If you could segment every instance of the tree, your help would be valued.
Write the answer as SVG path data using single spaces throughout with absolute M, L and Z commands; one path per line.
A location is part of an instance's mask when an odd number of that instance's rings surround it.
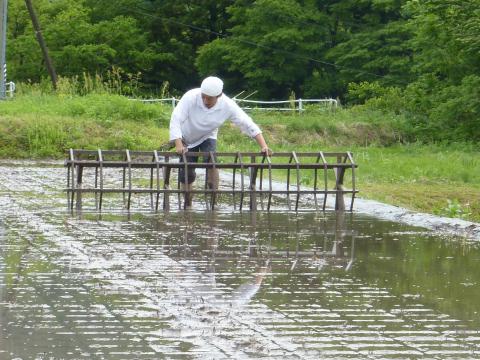
M 35 3 L 45 39 L 59 75 L 68 76 L 80 75 L 84 73 L 103 73 L 114 66 L 122 67 L 126 72 L 150 71 L 155 55 L 148 45 L 147 36 L 139 27 L 136 20 L 128 17 L 120 16 L 108 20 L 92 23 L 90 16 L 90 9 L 85 6 L 85 1 L 72 2 L 67 0 L 50 1 L 40 0 Z M 37 81 L 46 75 L 40 50 L 35 43 L 34 33 L 25 8 L 24 2 L 20 0 L 12 0 L 10 15 L 16 21 L 9 23 L 8 61 L 11 66 L 11 76 L 17 81 L 28 80 Z
M 471 0 L 467 1 L 457 0 L 426 0 L 421 2 L 411 1 L 407 4 L 406 9 L 411 15 L 410 27 L 415 30 L 415 36 L 412 41 L 412 46 L 415 51 L 415 71 L 419 74 L 432 73 L 443 81 L 449 83 L 458 84 L 462 82 L 463 77 L 473 73 L 477 73 L 480 68 L 480 62 L 478 54 L 480 53 L 480 0 Z
M 199 85 L 200 78 L 194 66 L 195 59 L 199 47 L 213 40 L 220 34 L 225 33 L 225 25 L 227 20 L 226 7 L 234 2 L 233 0 L 201 0 L 193 2 L 182 0 L 164 0 L 150 3 L 150 13 L 143 15 L 150 18 L 148 31 L 153 48 L 156 53 L 161 54 L 160 58 L 156 61 L 152 70 L 148 75 L 147 81 L 154 82 L 168 81 L 176 89 L 183 91 Z
M 355 2 L 343 0 L 333 2 L 325 9 L 336 22 L 335 42 L 327 54 L 327 59 L 336 64 L 337 80 L 340 93 L 344 93 L 347 84 L 353 82 L 374 81 L 386 86 L 395 85 L 405 87 L 412 78 L 410 70 L 412 66 L 412 51 L 409 41 L 412 37 L 411 31 L 407 24 L 407 20 L 402 13 L 402 5 L 406 1 L 394 0 L 367 0 Z
M 480 115 L 480 96 L 478 88 L 480 84 L 480 56 L 480 0 L 461 1 L 457 0 L 425 0 L 423 1 L 409 1 L 405 8 L 411 16 L 409 25 L 414 33 L 411 43 L 414 53 L 414 63 L 413 70 L 417 78 L 408 86 L 406 94 L 411 108 L 424 116 L 416 119 L 431 139 L 445 141 L 471 140 L 480 141 L 480 129 L 478 119 Z
M 218 73 L 230 80 L 242 79 L 235 85 L 259 91 L 259 96 L 282 98 L 289 95 L 291 91 L 302 95 L 304 82 L 314 69 L 323 69 L 324 63 L 315 60 L 321 57 L 328 43 L 328 28 L 322 24 L 328 19 L 310 3 L 306 2 L 302 5 L 296 0 L 258 0 L 250 4 L 246 1 L 237 1 L 234 6 L 229 7 L 228 12 L 231 16 L 232 27 L 229 31 L 231 35 L 214 41 L 205 45 L 200 49 L 196 64 L 201 74 Z

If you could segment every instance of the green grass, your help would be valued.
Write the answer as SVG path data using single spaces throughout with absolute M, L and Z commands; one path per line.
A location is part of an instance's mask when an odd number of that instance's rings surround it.
M 62 158 L 65 149 L 74 148 L 97 149 L 95 148 L 113 149 L 126 148 L 143 150 L 157 148 L 168 139 L 168 132 L 169 110 L 162 106 L 132 101 L 120 96 L 103 94 L 104 95 L 93 94 L 85 96 L 59 96 L 47 95 L 23 96 L 0 103 L 0 156 L 15 158 Z
M 268 142 L 274 151 L 351 151 L 359 167 L 357 173 L 357 186 L 361 196 L 416 210 L 480 221 L 480 159 L 478 147 L 468 144 L 453 144 L 449 145 L 406 143 L 405 118 L 359 108 L 332 111 L 311 109 L 301 114 L 252 112 L 252 116 L 261 127 Z M 60 95 L 44 95 L 37 93 L 18 97 L 0 103 L 0 158 L 63 158 L 67 148 L 152 150 L 157 149 L 168 140 L 168 125 L 171 109 L 170 105 L 148 104 L 129 100 L 124 97 L 106 94 L 92 94 L 84 96 Z M 250 151 L 258 149 L 254 141 L 242 135 L 227 122 L 220 131 L 219 142 L 219 151 Z M 302 173 L 302 179 L 307 185 L 311 175 Z
M 29 114 L 51 116 L 57 116 L 92 119 L 105 125 L 105 126 L 114 125 L 117 120 L 129 120 L 135 122 L 155 122 L 159 125 L 167 125 L 169 120 L 169 113 L 168 109 L 162 106 L 149 104 L 144 104 L 138 101 L 133 101 L 119 95 L 103 94 L 91 94 L 84 96 L 58 95 L 40 95 L 22 96 L 16 97 L 15 99 L 2 102 L 0 106 L 3 116 L 25 114 Z
M 421 145 L 406 145 L 387 148 L 374 148 L 354 149 L 355 158 L 359 165 L 358 178 L 358 185 L 362 192 L 362 196 L 409 208 L 415 210 L 424 211 L 450 217 L 459 217 L 480 222 L 480 159 L 478 151 L 474 151 L 467 147 L 463 150 L 445 146 Z
M 340 113 L 325 119 L 325 127 L 315 131 L 309 123 L 302 127 L 303 122 L 311 121 L 310 117 L 315 117 L 314 122 L 321 123 L 325 115 L 293 116 L 278 115 L 274 121 L 275 114 L 257 114 L 256 119 L 265 131 L 267 140 L 274 151 L 351 151 L 358 166 L 356 178 L 361 197 L 377 200 L 414 210 L 452 217 L 458 217 L 473 221 L 480 222 L 480 150 L 472 144 L 402 144 L 394 139 L 402 139 L 397 134 L 400 130 L 376 114 L 378 118 L 374 121 L 368 119 L 364 122 L 346 110 Z M 247 138 L 240 135 L 238 131 L 227 124 L 221 131 L 220 151 L 244 151 L 256 148 L 256 144 Z M 378 123 L 368 133 L 368 139 L 363 132 L 351 135 L 358 127 L 364 129 L 374 122 Z M 330 136 L 324 133 L 336 123 L 339 125 Z M 294 134 L 289 126 L 294 121 L 299 121 Z M 302 174 L 302 178 L 311 178 L 312 174 Z M 312 185 L 307 180 L 305 185 Z M 388 142 L 389 146 L 381 145 Z

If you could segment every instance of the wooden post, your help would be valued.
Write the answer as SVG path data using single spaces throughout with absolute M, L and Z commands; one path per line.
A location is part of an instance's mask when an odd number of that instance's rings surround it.
M 54 68 L 53 63 L 49 55 L 47 47 L 42 35 L 39 23 L 32 4 L 31 0 L 25 0 L 26 5 L 31 18 L 32 24 L 35 31 L 35 34 L 43 55 L 47 68 L 49 74 L 52 82 L 53 87 L 56 91 L 57 85 L 57 76 Z
M 343 183 L 344 179 L 345 169 L 344 167 L 338 167 L 335 172 L 336 178 L 336 183 L 335 187 L 336 193 L 335 206 L 335 210 L 342 211 L 346 210 L 345 209 L 344 195 L 343 192 L 344 188 Z M 342 157 L 338 155 L 337 160 L 338 164 L 342 163 Z
M 251 167 L 250 180 L 250 210 L 255 211 L 257 210 L 257 198 L 256 200 L 257 195 L 255 189 L 256 191 L 256 180 L 257 176 L 258 168 L 254 167 Z M 255 164 L 256 158 L 255 156 L 251 156 L 251 162 Z
M 82 193 L 81 191 L 82 187 L 83 167 L 84 166 L 78 165 L 77 170 L 77 184 L 76 189 L 77 189 L 76 208 L 77 210 L 81 210 L 82 206 Z
M 170 180 L 171 168 L 167 166 L 164 166 L 163 169 L 164 184 L 163 187 L 164 190 L 169 190 L 170 188 Z M 164 192 L 163 201 L 163 210 L 167 211 L 170 210 L 169 194 L 166 192 Z M 169 163 L 169 156 L 165 156 L 165 162 Z

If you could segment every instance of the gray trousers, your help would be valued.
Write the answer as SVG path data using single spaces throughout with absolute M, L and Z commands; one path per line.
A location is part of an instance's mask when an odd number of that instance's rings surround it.
M 216 152 L 216 139 L 212 139 L 208 138 L 200 144 L 192 148 L 189 148 L 188 152 Z M 194 182 L 196 177 L 195 169 L 189 167 L 188 172 L 188 183 L 190 184 Z M 181 183 L 185 183 L 185 171 L 182 166 L 179 170 L 179 180 Z M 187 162 L 198 162 L 198 156 L 187 156 Z M 211 160 L 210 156 L 205 156 L 203 160 L 205 162 L 210 162 Z M 180 157 L 180 163 L 183 163 L 183 157 Z

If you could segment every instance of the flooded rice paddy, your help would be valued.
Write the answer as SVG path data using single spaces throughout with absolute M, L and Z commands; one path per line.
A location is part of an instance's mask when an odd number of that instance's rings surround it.
M 225 358 L 322 359 L 480 359 L 480 245 L 463 239 L 440 237 L 429 231 L 356 213 L 314 212 L 240 212 L 226 205 L 213 212 L 198 207 L 191 211 L 150 212 L 90 211 L 68 213 L 65 193 L 66 171 L 60 164 L 0 163 L 0 359 L 221 359 Z

